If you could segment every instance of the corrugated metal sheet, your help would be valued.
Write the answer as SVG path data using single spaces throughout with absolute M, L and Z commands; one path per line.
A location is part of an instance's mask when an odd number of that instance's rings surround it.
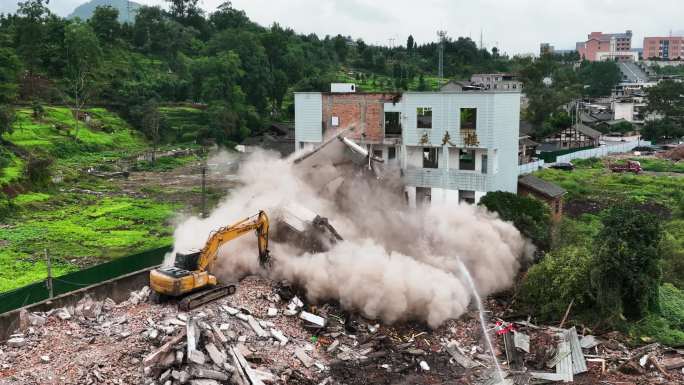
M 578 374 L 588 371 L 586 361 L 581 348 L 577 332 L 575 327 L 571 327 L 573 328 L 566 330 L 564 338 L 569 342 L 571 349 L 573 372 L 573 374 Z
M 565 339 L 565 335 L 563 335 L 561 340 L 558 345 L 558 353 L 557 351 L 558 362 L 556 365 L 556 373 L 562 376 L 564 382 L 573 382 L 573 366 L 570 342 Z

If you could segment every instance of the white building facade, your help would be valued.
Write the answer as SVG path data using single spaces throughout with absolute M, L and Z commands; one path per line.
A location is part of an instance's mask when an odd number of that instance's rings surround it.
M 520 90 L 489 90 L 446 92 L 405 92 L 370 107 L 365 96 L 359 103 L 350 102 L 350 95 L 344 95 L 344 104 L 335 105 L 328 93 L 295 93 L 295 129 L 296 151 L 307 151 L 338 132 L 329 123 L 334 121 L 341 130 L 346 127 L 345 120 L 360 129 L 353 140 L 369 149 L 371 153 L 400 168 L 407 202 L 411 207 L 423 206 L 435 203 L 476 203 L 489 191 L 517 192 L 519 123 L 520 119 Z

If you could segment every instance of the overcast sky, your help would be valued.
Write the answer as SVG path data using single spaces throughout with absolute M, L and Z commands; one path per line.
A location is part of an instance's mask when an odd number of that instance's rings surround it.
M 508 54 L 539 52 L 539 42 L 549 42 L 558 49 L 572 49 L 576 41 L 584 40 L 590 31 L 623 32 L 628 29 L 634 30 L 633 47 L 641 47 L 644 36 L 665 36 L 671 32 L 684 34 L 684 1 L 680 0 L 427 0 L 414 1 L 407 0 L 232 0 L 233 7 L 245 10 L 251 19 L 263 25 L 269 25 L 275 21 L 300 33 L 316 33 L 322 36 L 340 34 L 363 38 L 368 43 L 389 44 L 389 39 L 395 39 L 395 44 L 405 45 L 407 35 L 412 34 L 419 43 L 436 40 L 437 29 L 445 29 L 451 37 L 468 36 L 479 43 L 481 30 L 484 44 L 488 49 L 495 45 Z M 50 8 L 59 15 L 65 16 L 85 0 L 50 0 Z M 199 0 L 201 7 L 210 12 L 224 0 Z M 0 0 L 0 11 L 16 11 L 16 0 Z M 164 0 L 137 0 L 145 4 L 165 4 Z

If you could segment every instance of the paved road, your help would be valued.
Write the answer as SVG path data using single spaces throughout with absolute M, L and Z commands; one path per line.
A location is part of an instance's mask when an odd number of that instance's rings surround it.
M 626 81 L 634 83 L 643 82 L 647 82 L 649 79 L 647 74 L 633 62 L 619 62 L 618 65 L 623 75 L 624 80 L 626 77 Z

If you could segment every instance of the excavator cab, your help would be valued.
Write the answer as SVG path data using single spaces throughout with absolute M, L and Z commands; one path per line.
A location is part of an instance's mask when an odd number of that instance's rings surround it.
M 174 265 L 155 269 L 150 272 L 150 286 L 155 296 L 160 298 L 184 296 L 179 305 L 180 309 L 186 311 L 218 298 L 234 293 L 236 288 L 234 284 L 218 285 L 217 278 L 208 272 L 217 258 L 219 248 L 224 244 L 251 231 L 256 231 L 258 240 L 259 259 L 262 266 L 269 262 L 268 241 L 269 222 L 265 212 L 261 211 L 258 215 L 244 219 L 232 225 L 220 229 L 211 234 L 204 247 L 200 252 L 186 254 L 176 253 Z

